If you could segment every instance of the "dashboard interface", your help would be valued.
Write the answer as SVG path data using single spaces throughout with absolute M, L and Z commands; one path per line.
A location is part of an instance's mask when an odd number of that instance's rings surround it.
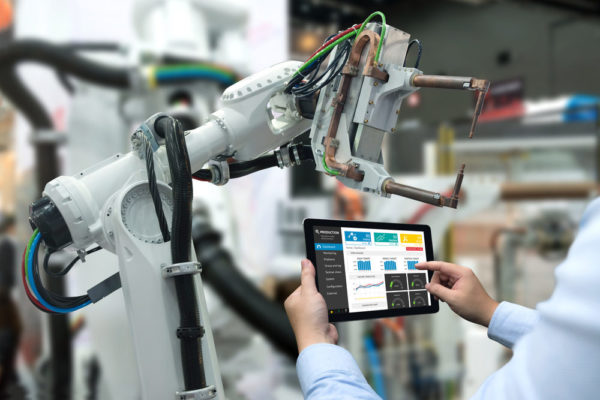
M 431 305 L 430 295 L 425 289 L 428 279 L 427 271 L 416 270 L 415 266 L 418 262 L 427 261 L 424 234 L 418 231 L 411 231 L 324 226 L 313 226 L 317 276 L 320 291 L 324 297 L 330 314 L 339 314 L 397 309 L 402 308 L 425 307 Z

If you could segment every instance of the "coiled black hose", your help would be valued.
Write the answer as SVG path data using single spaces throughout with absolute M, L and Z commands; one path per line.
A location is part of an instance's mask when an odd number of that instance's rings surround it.
M 252 282 L 242 274 L 236 266 L 230 254 L 220 245 L 221 236 L 203 217 L 196 217 L 193 221 L 192 235 L 197 255 L 203 267 L 203 276 L 206 282 L 212 286 L 223 300 L 243 319 L 263 335 L 281 351 L 294 359 L 298 356 L 297 347 L 294 334 L 288 319 L 282 306 L 266 297 Z
M 191 217 L 193 192 L 191 167 L 184 134 L 180 124 L 176 119 L 166 116 L 157 120 L 155 124 L 156 131 L 165 137 L 167 154 L 173 191 L 173 210 L 171 238 L 172 263 L 178 263 L 190 261 L 191 249 Z M 180 327 L 177 332 L 180 343 L 185 390 L 194 390 L 206 387 L 206 381 L 202 354 L 201 339 L 203 329 L 200 324 L 200 319 L 197 301 L 195 284 L 193 275 L 182 275 L 174 277 L 180 318 Z

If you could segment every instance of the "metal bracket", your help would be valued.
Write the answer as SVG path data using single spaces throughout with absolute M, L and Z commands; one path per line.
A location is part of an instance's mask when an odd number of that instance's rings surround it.
M 181 392 L 176 392 L 175 396 L 175 400 L 208 400 L 216 398 L 217 391 L 216 386 L 212 385 L 205 388 L 191 391 Z
M 227 184 L 230 178 L 230 171 L 228 162 L 225 160 L 210 160 L 208 164 L 212 174 L 212 178 L 211 183 L 220 186 Z
M 202 272 L 202 266 L 200 262 L 194 261 L 187 261 L 189 262 L 178 263 L 170 265 L 166 265 L 162 266 L 161 271 L 163 279 L 169 278 L 182 275 L 187 275 L 194 274 Z

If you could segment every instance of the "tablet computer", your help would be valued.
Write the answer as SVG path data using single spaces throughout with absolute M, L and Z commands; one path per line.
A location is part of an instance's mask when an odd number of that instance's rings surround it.
M 419 314 L 434 313 L 439 310 L 439 302 L 425 290 L 425 286 L 431 279 L 433 272 L 416 270 L 415 265 L 419 262 L 433 260 L 431 232 L 429 226 L 370 222 L 311 219 L 305 219 L 304 223 L 307 257 L 315 266 L 317 287 L 327 303 L 330 322 L 401 316 Z

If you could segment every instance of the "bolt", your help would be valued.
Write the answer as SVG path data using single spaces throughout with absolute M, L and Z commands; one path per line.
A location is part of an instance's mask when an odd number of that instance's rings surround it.
M 371 99 L 369 102 L 370 105 L 374 104 L 374 103 Z
M 364 123 L 368 123 L 368 119 L 366 119 L 365 118 Z
M 378 86 L 378 82 L 376 80 L 373 85 L 376 86 Z

